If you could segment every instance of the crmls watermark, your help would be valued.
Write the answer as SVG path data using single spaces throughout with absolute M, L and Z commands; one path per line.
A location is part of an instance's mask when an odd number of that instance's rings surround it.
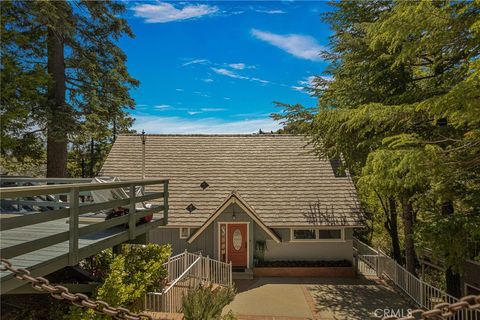
M 411 315 L 412 309 L 392 309 L 387 308 L 383 309 L 375 309 L 374 314 L 375 317 L 380 318 L 388 317 L 393 316 L 399 318 L 405 317 Z

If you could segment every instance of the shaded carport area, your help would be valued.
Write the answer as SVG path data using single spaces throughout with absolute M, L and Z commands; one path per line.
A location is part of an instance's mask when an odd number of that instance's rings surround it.
M 356 319 L 360 320 L 373 319 L 381 319 L 385 316 L 393 315 L 400 316 L 406 316 L 409 309 L 414 309 L 414 305 L 397 291 L 385 282 L 376 278 L 366 278 L 362 276 L 353 279 L 341 278 L 258 278 L 251 280 L 236 280 L 238 294 L 233 302 L 225 308 L 224 313 L 231 309 L 240 319 L 287 320 L 314 319 L 331 320 Z

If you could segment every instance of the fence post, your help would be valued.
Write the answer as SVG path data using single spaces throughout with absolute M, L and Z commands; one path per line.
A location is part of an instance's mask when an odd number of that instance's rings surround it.
M 209 255 L 207 255 L 206 260 L 206 279 L 209 284 L 211 283 L 210 266 L 210 260 Z
M 229 281 L 229 286 L 232 287 L 232 263 L 230 260 L 229 265 L 229 278 L 228 283 Z
M 73 187 L 70 189 L 69 200 L 70 209 L 69 224 L 69 265 L 73 266 L 77 264 L 79 259 L 78 256 L 78 246 L 79 232 L 78 228 L 79 224 L 79 187 Z
M 129 239 L 131 240 L 135 239 L 136 216 L 136 212 L 135 199 L 136 198 L 135 191 L 135 185 L 131 183 L 129 190 L 130 203 L 129 204 L 129 217 L 128 221 L 129 233 Z

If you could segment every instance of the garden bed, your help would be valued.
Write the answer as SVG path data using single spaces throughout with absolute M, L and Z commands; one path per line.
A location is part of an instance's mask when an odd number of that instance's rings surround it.
M 287 277 L 345 277 L 352 278 L 356 276 L 356 271 L 351 262 L 346 260 L 342 260 L 338 261 L 259 261 L 253 269 L 254 276 Z

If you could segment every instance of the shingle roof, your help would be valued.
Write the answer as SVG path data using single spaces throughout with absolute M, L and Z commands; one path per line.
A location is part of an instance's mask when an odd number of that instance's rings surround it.
M 362 225 L 362 215 L 357 198 L 355 189 L 349 176 L 335 176 L 331 161 L 318 160 L 304 138 L 296 135 L 263 134 L 259 135 L 146 135 L 146 155 L 145 178 L 170 178 L 169 217 L 169 225 L 201 226 L 233 190 L 239 193 L 264 222 L 268 227 L 282 227 L 316 225 L 334 225 L 357 226 Z M 117 176 L 123 179 L 137 179 L 141 177 L 142 157 L 142 149 L 141 135 L 122 135 L 117 138 L 103 167 L 102 174 Z M 191 213 L 187 212 L 186 207 L 191 203 L 197 208 Z M 200 185 L 205 180 L 209 185 L 204 191 Z

